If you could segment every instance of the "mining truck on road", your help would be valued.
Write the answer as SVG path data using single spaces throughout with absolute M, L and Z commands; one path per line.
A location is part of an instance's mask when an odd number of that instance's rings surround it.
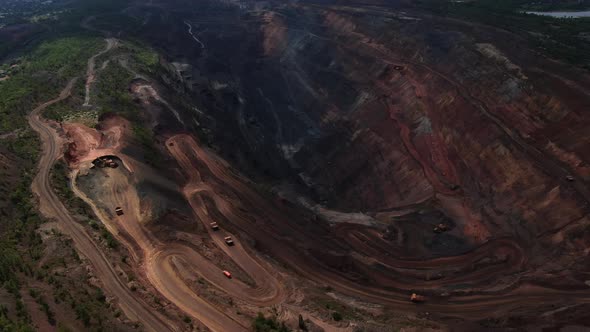
M 234 245 L 233 239 L 229 236 L 227 236 L 224 238 L 224 242 L 225 241 L 227 245 L 232 246 Z
M 424 296 L 416 294 L 417 293 L 412 293 L 410 297 L 410 301 L 414 303 L 422 303 L 426 300 Z
M 115 209 L 115 213 L 119 216 L 123 215 L 124 214 L 122 208 L 120 207 L 116 207 Z

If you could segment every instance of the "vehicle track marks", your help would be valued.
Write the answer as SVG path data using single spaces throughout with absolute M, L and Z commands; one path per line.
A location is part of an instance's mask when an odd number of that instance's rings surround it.
M 89 260 L 97 277 L 102 283 L 105 292 L 117 298 L 119 305 L 124 313 L 129 319 L 140 322 L 146 330 L 159 332 L 177 330 L 172 324 L 156 313 L 154 309 L 140 299 L 127 288 L 126 281 L 122 280 L 101 250 L 84 228 L 74 220 L 51 187 L 50 180 L 50 173 L 55 161 L 62 155 L 61 146 L 62 142 L 57 132 L 47 123 L 42 119 L 42 112 L 49 106 L 65 99 L 70 96 L 72 88 L 78 78 L 72 78 L 56 99 L 45 102 L 34 109 L 28 117 L 29 124 L 33 130 L 39 134 L 42 145 L 41 157 L 39 161 L 37 174 L 32 183 L 32 191 L 39 198 L 40 210 L 45 217 L 56 219 L 61 230 L 71 237 L 78 251 Z

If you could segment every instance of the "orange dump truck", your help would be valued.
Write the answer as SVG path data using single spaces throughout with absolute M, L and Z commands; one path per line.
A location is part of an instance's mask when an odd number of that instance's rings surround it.
M 410 297 L 410 301 L 416 303 L 421 303 L 426 301 L 424 300 L 426 300 L 424 296 L 416 294 L 417 293 L 412 293 Z
M 229 271 L 225 271 L 224 269 L 223 274 L 229 279 L 233 278 L 232 277 L 231 273 Z

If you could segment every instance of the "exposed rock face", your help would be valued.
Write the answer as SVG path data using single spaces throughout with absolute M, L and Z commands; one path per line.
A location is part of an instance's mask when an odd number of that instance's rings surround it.
M 267 23 L 263 25 L 262 30 L 264 38 L 263 47 L 265 56 L 276 56 L 281 54 L 284 50 L 288 41 L 287 30 L 285 23 L 282 19 L 273 13 L 264 13 L 264 19 Z
M 587 123 L 581 113 L 589 101 L 586 91 L 574 81 L 551 80 L 551 85 L 572 87 L 565 94 L 559 89 L 549 92 L 544 84 L 528 77 L 540 76 L 539 64 L 515 64 L 494 45 L 479 42 L 478 32 L 468 35 L 462 26 L 432 31 L 430 23 L 389 22 L 378 27 L 367 18 L 326 11 L 320 14 L 324 37 L 293 38 L 298 48 L 281 58 L 290 68 L 283 74 L 293 81 L 302 80 L 303 91 L 291 100 L 309 118 L 313 119 L 321 134 L 311 139 L 304 131 L 300 133 L 307 142 L 294 157 L 301 169 L 331 205 L 343 210 L 379 211 L 411 205 L 434 197 L 439 207 L 450 216 L 456 198 L 463 200 L 464 215 L 462 224 L 467 237 L 478 243 L 493 235 L 505 234 L 516 235 L 515 223 L 526 229 L 527 237 L 533 238 L 556 229 L 585 215 L 585 193 L 565 181 L 565 174 L 577 174 L 582 182 L 587 171 L 585 134 L 575 134 L 578 123 Z M 557 127 L 572 128 L 573 132 L 557 131 Z M 481 224 L 478 232 L 468 225 Z M 576 144 L 569 137 L 579 137 Z M 580 80 L 589 79 L 581 73 Z
M 314 245 L 285 233 L 284 242 L 292 241 L 315 262 L 360 284 L 389 289 L 421 288 L 464 295 L 473 289 L 496 294 L 531 280 L 558 288 L 585 289 L 586 260 L 590 238 L 587 233 L 590 171 L 590 118 L 586 113 L 590 105 L 589 74 L 541 57 L 519 43 L 521 37 L 505 31 L 417 13 L 362 7 L 300 5 L 272 8 L 275 12 L 240 13 L 228 6 L 221 15 L 233 28 L 210 28 L 198 36 L 207 47 L 203 50 L 164 42 L 170 31 L 156 25 L 145 30 L 172 60 L 191 62 L 193 69 L 217 84 L 201 84 L 190 95 L 195 105 L 191 114 L 183 114 L 184 122 L 207 128 L 210 140 L 236 166 L 258 176 L 299 184 L 300 192 L 328 208 L 342 212 L 363 212 L 379 225 L 336 223 Z M 443 222 L 450 230 L 433 234 L 433 227 Z M 450 267 L 432 269 L 433 262 L 442 262 Z M 441 260 L 423 261 L 437 256 Z
M 456 231 L 470 244 L 482 243 L 490 238 L 504 235 L 521 237 L 525 242 L 553 232 L 586 215 L 585 201 L 590 198 L 582 187 L 589 176 L 587 118 L 583 113 L 590 102 L 590 95 L 583 85 L 589 81 L 588 76 L 536 56 L 528 49 L 505 44 L 504 40 L 519 38 L 506 32 L 410 13 L 361 7 L 324 7 L 300 5 L 247 14 L 238 22 L 229 18 L 237 15 L 230 5 L 225 8 L 229 20 L 239 28 L 223 30 L 207 29 L 199 37 L 206 46 L 193 61 L 194 70 L 222 85 L 219 90 L 203 85 L 195 89 L 197 109 L 207 110 L 198 122 L 214 130 L 215 142 L 229 158 L 246 168 L 253 165 L 255 172 L 301 182 L 318 201 L 340 211 L 380 213 L 414 207 L 425 202 L 457 223 Z M 190 52 L 168 43 L 165 47 L 173 61 L 177 52 Z M 164 29 L 153 26 L 156 43 Z M 577 178 L 573 183 L 564 180 L 568 174 Z
M 123 135 L 129 136 L 129 124 L 127 120 L 115 115 L 105 115 L 101 120 L 96 129 L 88 127 L 84 125 L 75 123 L 65 123 L 63 127 L 67 140 L 65 151 L 65 157 L 70 166 L 77 167 L 81 161 L 91 161 L 101 156 L 114 154 L 123 147 Z

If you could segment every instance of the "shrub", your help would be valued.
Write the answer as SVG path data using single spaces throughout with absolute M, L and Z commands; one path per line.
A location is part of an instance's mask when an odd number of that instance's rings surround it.
M 276 318 L 277 317 L 272 316 L 267 319 L 262 313 L 258 313 L 257 317 L 254 320 L 252 325 L 253 331 L 258 332 L 288 332 L 290 331 L 286 325 L 282 322 L 279 323 Z
M 338 312 L 333 312 L 332 315 L 332 319 L 333 317 L 334 321 L 341 321 L 343 319 L 342 315 Z

